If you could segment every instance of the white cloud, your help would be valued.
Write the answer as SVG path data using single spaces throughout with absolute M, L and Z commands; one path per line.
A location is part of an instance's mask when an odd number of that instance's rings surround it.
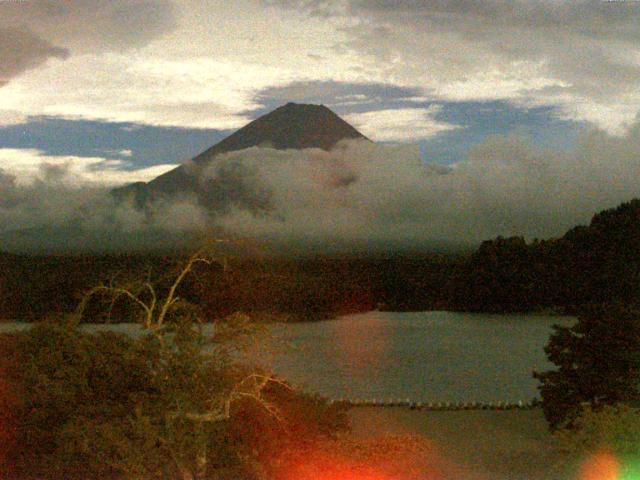
M 394 85 L 416 91 L 415 101 L 461 101 L 506 100 L 525 106 L 554 105 L 565 118 L 588 121 L 620 135 L 633 120 L 640 104 L 640 6 L 638 2 L 604 2 L 597 0 L 551 2 L 491 0 L 476 2 L 442 0 L 385 2 L 285 0 L 244 0 L 237 2 L 217 0 L 188 0 L 151 2 L 144 0 L 118 0 L 104 5 L 94 0 L 73 0 L 55 16 L 48 15 L 41 2 L 0 2 L 0 27 L 22 23 L 44 42 L 36 62 L 15 64 L 11 69 L 20 74 L 2 88 L 0 122 L 9 123 L 4 112 L 11 111 L 13 124 L 35 114 L 141 123 L 156 125 L 228 129 L 240 127 L 250 119 L 248 112 L 261 106 L 256 96 L 269 87 L 285 87 L 295 81 L 309 89 L 317 82 Z M 353 107 L 363 100 L 346 96 L 335 103 L 345 108 Z M 72 55 L 64 61 L 61 48 Z
M 39 181 L 54 181 L 60 185 L 66 185 L 73 188 L 88 187 L 101 187 L 114 186 L 141 181 L 148 181 L 169 170 L 173 169 L 177 165 L 158 165 L 140 169 L 126 170 L 130 165 L 123 161 L 97 157 L 49 156 L 36 149 L 14 149 L 0 148 L 0 161 L 1 169 L 7 174 L 14 176 L 17 184 L 21 186 L 32 185 Z
M 0 175 L 0 223 L 5 229 L 54 224 L 78 218 L 87 229 L 133 231 L 153 226 L 172 231 L 223 229 L 231 234 L 292 242 L 367 242 L 420 247 L 435 241 L 476 242 L 499 235 L 546 238 L 560 235 L 575 225 L 587 223 L 594 213 L 640 195 L 640 121 L 635 123 L 622 138 L 595 130 L 584 133 L 573 151 L 559 152 L 538 148 L 525 138 L 515 135 L 491 137 L 471 150 L 469 157 L 450 168 L 424 163 L 417 147 L 404 145 L 384 146 L 362 141 L 345 141 L 330 152 L 314 149 L 299 151 L 252 148 L 219 156 L 198 178 L 208 185 L 224 187 L 209 197 L 220 201 L 215 209 L 204 209 L 194 196 L 160 200 L 143 213 L 126 203 L 116 205 L 107 198 L 99 181 L 151 176 L 160 172 L 107 173 L 123 166 L 118 160 L 43 157 L 40 152 L 1 150 L 2 157 L 35 180 L 24 185 L 5 172 Z
M 594 213 L 640 195 L 640 124 L 636 123 L 627 136 L 619 138 L 597 131 L 586 133 L 575 150 L 568 152 L 556 152 L 535 147 L 525 138 L 517 136 L 495 136 L 473 149 L 468 158 L 449 169 L 438 168 L 422 162 L 417 148 L 381 146 L 364 142 L 348 142 L 333 152 L 314 150 L 298 152 L 254 148 L 221 156 L 208 174 L 214 177 L 233 163 L 243 165 L 233 170 L 248 172 L 243 188 L 250 186 L 257 191 L 265 192 L 271 207 L 270 215 L 256 215 L 240 205 L 216 218 L 217 223 L 233 233 L 261 238 L 278 238 L 282 240 L 365 241 L 419 245 L 429 241 L 476 242 L 497 236 L 525 235 L 530 238 L 546 238 L 560 235 L 575 225 L 587 223 Z
M 589 121 L 611 132 L 620 133 L 634 118 L 640 105 L 640 3 L 633 1 L 609 2 L 599 0 L 537 1 L 486 0 L 481 2 L 452 0 L 400 0 L 392 2 L 355 0 L 266 0 L 270 4 L 279 4 L 286 8 L 302 9 L 329 22 L 353 22 L 349 29 L 344 29 L 350 38 L 341 43 L 338 51 L 359 57 L 358 63 L 371 78 L 379 76 L 398 85 L 420 87 L 433 99 L 444 101 L 459 100 L 507 100 L 530 105 L 556 105 L 571 119 Z M 321 16 L 317 11 L 322 6 Z
M 442 110 L 440 105 L 432 105 L 427 108 L 413 108 L 391 109 L 350 114 L 343 116 L 347 122 L 351 123 L 365 135 L 375 141 L 412 141 L 429 138 L 439 133 L 459 128 L 455 125 L 436 120 L 435 116 Z
M 90 249 L 109 245 L 109 235 L 118 232 L 131 232 L 162 228 L 169 232 L 180 232 L 206 228 L 206 213 L 187 198 L 171 202 L 160 201 L 153 205 L 151 219 L 148 211 L 143 211 L 126 202 L 115 202 L 110 193 L 111 187 L 137 181 L 147 181 L 171 169 L 175 165 L 163 165 L 131 171 L 121 170 L 125 162 L 100 158 L 64 157 L 47 156 L 36 150 L 0 149 L 0 208 L 0 232 L 8 232 L 36 227 L 55 227 L 70 235 L 83 234 L 76 228 L 79 224 L 93 241 L 100 237 L 101 245 L 84 245 Z M 56 249 L 67 248 L 67 241 L 78 240 L 69 238 L 31 238 L 31 243 Z M 22 248 L 22 241 L 13 242 L 10 235 L 3 237 L 16 248 Z M 91 232 L 99 234 L 92 237 Z
M 257 108 L 252 99 L 254 91 L 288 78 L 287 72 L 274 68 L 259 67 L 214 60 L 205 57 L 169 60 L 140 53 L 125 55 L 111 53 L 98 55 L 76 55 L 65 61 L 51 60 L 47 65 L 22 76 L 2 88 L 0 99 L 0 111 L 9 110 L 24 115 L 46 115 L 74 118 L 96 119 L 166 126 L 229 129 L 243 126 L 249 119 L 241 113 L 248 108 Z
M 72 55 L 64 61 L 54 58 L 14 79 L 1 89 L 0 110 L 11 110 L 23 116 L 42 115 L 139 123 L 152 125 L 226 129 L 238 128 L 250 120 L 246 112 L 261 107 L 254 99 L 258 92 L 270 86 L 289 84 L 292 80 L 318 78 L 352 79 L 361 74 L 351 68 L 357 66 L 348 55 L 330 56 L 332 43 L 345 36 L 335 31 L 335 25 L 313 20 L 304 20 L 304 16 L 267 10 L 252 1 L 236 2 L 182 0 L 176 3 L 176 28 L 161 33 L 156 29 L 142 39 L 139 48 L 125 51 L 115 44 L 101 49 L 81 48 L 83 34 L 94 40 L 94 33 L 81 29 L 81 12 L 66 18 L 75 28 L 70 47 Z M 105 22 L 113 17 L 118 9 L 105 8 Z M 53 34 L 45 21 L 41 29 L 44 36 Z M 326 60 L 308 57 L 310 53 L 321 54 Z M 42 24 L 39 17 L 33 21 L 34 29 Z M 273 21 L 273 14 L 280 15 L 279 21 Z
M 19 185 L 13 176 L 0 169 L 0 232 L 31 228 L 44 225 L 51 226 L 59 226 L 71 220 L 81 212 L 81 208 L 103 192 L 98 192 L 94 189 L 76 189 L 58 184 L 50 178 L 43 180 L 38 180 L 29 185 Z
M 129 158 L 133 156 L 133 151 L 130 149 L 123 149 L 119 150 L 117 149 L 103 149 L 102 152 L 104 155 L 110 157 L 108 158 L 115 157 L 127 157 Z
M 0 127 L 8 126 L 17 125 L 25 123 L 28 119 L 26 114 L 13 110 L 4 110 L 0 109 Z

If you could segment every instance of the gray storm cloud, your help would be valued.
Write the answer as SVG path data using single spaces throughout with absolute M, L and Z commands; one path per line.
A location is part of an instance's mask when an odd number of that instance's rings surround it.
M 383 146 L 361 141 L 343 142 L 330 152 L 320 150 L 282 151 L 269 148 L 252 148 L 217 157 L 205 171 L 199 173 L 199 180 L 212 197 L 184 197 L 178 201 L 157 203 L 144 213 L 128 205 L 115 206 L 101 191 L 63 188 L 58 171 L 25 188 L 6 175 L 0 177 L 0 219 L 4 230 L 81 218 L 84 228 L 100 230 L 115 228 L 126 233 L 146 228 L 160 228 L 174 233 L 217 227 L 231 234 L 264 239 L 316 243 L 381 242 L 387 245 L 428 246 L 430 242 L 474 243 L 500 235 L 524 235 L 529 238 L 546 238 L 561 235 L 574 225 L 587 223 L 594 213 L 640 195 L 640 125 L 637 121 L 623 138 L 596 130 L 586 131 L 572 151 L 555 151 L 536 146 L 525 137 L 514 135 L 491 137 L 471 150 L 467 159 L 448 167 L 424 162 L 415 146 Z M 209 208 L 202 208 L 203 198 L 209 201 Z
M 143 46 L 155 38 L 174 29 L 176 25 L 174 6 L 169 0 L 67 0 L 63 2 L 47 0 L 30 0 L 26 1 L 0 1 L 0 57 L 2 61 L 0 68 L 0 85 L 31 68 L 35 68 L 50 58 L 66 58 L 71 54 L 107 51 L 122 51 Z
M 38 66 L 43 63 L 48 59 L 53 57 L 65 59 L 69 54 L 68 50 L 54 46 L 47 41 L 39 37 L 32 32 L 16 28 L 0 28 L 0 58 L 2 61 L 0 64 L 0 85 L 6 83 L 12 78 L 30 69 Z

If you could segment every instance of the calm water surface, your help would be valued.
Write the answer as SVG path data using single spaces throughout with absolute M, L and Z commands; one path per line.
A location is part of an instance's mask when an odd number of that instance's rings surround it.
M 543 349 L 555 323 L 569 325 L 576 321 L 572 318 L 524 315 L 495 315 L 440 312 L 399 313 L 385 312 L 370 312 L 319 323 L 280 325 L 275 328 L 276 336 L 288 339 L 297 349 L 276 358 L 275 369 L 293 382 L 309 390 L 336 398 L 408 398 L 415 401 L 525 401 L 537 396 L 536 381 L 531 374 L 532 370 L 549 368 Z
M 414 401 L 528 401 L 537 395 L 536 382 L 531 375 L 532 370 L 550 368 L 543 351 L 553 324 L 571 325 L 573 318 L 525 315 L 495 315 L 440 312 L 397 313 L 391 312 L 370 312 L 317 323 L 279 324 L 270 327 L 274 336 L 291 346 L 272 359 L 274 370 L 303 389 L 335 398 L 408 398 Z M 136 325 L 112 325 L 108 326 L 89 326 L 91 330 L 108 329 L 130 333 L 140 331 Z M 25 327 L 15 324 L 0 324 L 0 331 Z

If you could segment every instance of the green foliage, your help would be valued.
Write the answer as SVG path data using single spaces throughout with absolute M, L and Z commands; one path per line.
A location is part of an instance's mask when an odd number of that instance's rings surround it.
M 571 427 L 582 412 L 584 406 L 588 405 L 597 410 L 600 406 L 636 402 L 640 397 L 640 315 L 636 309 L 618 304 L 604 304 L 585 309 L 574 326 L 568 328 L 556 326 L 545 350 L 550 361 L 557 366 L 556 370 L 533 374 L 542 383 L 539 387 L 542 398 L 542 407 L 551 429 Z
M 627 457 L 637 458 L 640 454 L 640 410 L 626 405 L 619 404 L 612 406 L 605 406 L 599 409 L 585 408 L 575 420 L 572 429 L 565 429 L 557 432 L 556 436 L 562 449 L 571 454 L 578 457 L 598 451 L 608 451 L 619 457 Z
M 72 324 L 37 324 L 29 331 L 0 336 L 2 382 L 15 398 L 0 414 L 14 426 L 0 478 L 84 479 L 89 478 L 138 479 L 206 479 L 225 471 L 237 478 L 253 478 L 258 470 L 267 470 L 278 454 L 278 448 L 296 442 L 306 442 L 318 437 L 327 437 L 347 426 L 344 411 L 319 399 L 299 394 L 281 382 L 233 360 L 230 344 L 241 320 L 234 319 L 231 325 L 221 326 L 221 338 L 206 339 L 192 322 L 172 322 L 161 336 L 150 334 L 134 337 L 113 333 L 87 333 Z M 264 390 L 256 389 L 249 377 L 264 378 Z

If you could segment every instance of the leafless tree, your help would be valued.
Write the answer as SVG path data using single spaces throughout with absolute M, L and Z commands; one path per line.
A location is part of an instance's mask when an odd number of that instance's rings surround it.
M 179 317 L 181 308 L 187 308 L 188 304 L 177 295 L 177 290 L 188 275 L 193 272 L 196 265 L 219 263 L 226 269 L 227 263 L 225 258 L 215 256 L 206 249 L 201 249 L 189 257 L 178 272 L 165 295 L 161 295 L 150 279 L 128 285 L 117 284 L 113 282 L 98 285 L 86 292 L 78 306 L 73 320 L 76 324 L 80 323 L 89 301 L 96 295 L 106 295 L 110 300 L 110 310 L 117 300 L 124 297 L 142 310 L 142 326 L 157 338 L 166 354 L 170 355 L 170 347 L 166 346 L 166 325 L 171 322 L 172 314 Z M 253 371 L 237 381 L 229 390 L 212 392 L 206 408 L 200 411 L 185 411 L 181 409 L 165 412 L 165 419 L 169 422 L 179 419 L 192 422 L 195 429 L 202 430 L 203 425 L 230 420 L 233 403 L 247 399 L 255 402 L 270 415 L 282 423 L 282 417 L 277 405 L 267 399 L 264 394 L 266 387 L 276 382 L 286 388 L 291 388 L 272 374 Z M 172 452 L 172 456 L 183 480 L 192 480 L 205 478 L 207 474 L 208 445 L 206 440 L 199 443 L 195 458 L 195 465 L 185 465 L 179 452 Z M 247 331 L 250 321 L 249 317 L 236 315 L 230 325 L 224 326 L 222 321 L 219 328 L 214 329 L 213 341 L 222 344 Z

